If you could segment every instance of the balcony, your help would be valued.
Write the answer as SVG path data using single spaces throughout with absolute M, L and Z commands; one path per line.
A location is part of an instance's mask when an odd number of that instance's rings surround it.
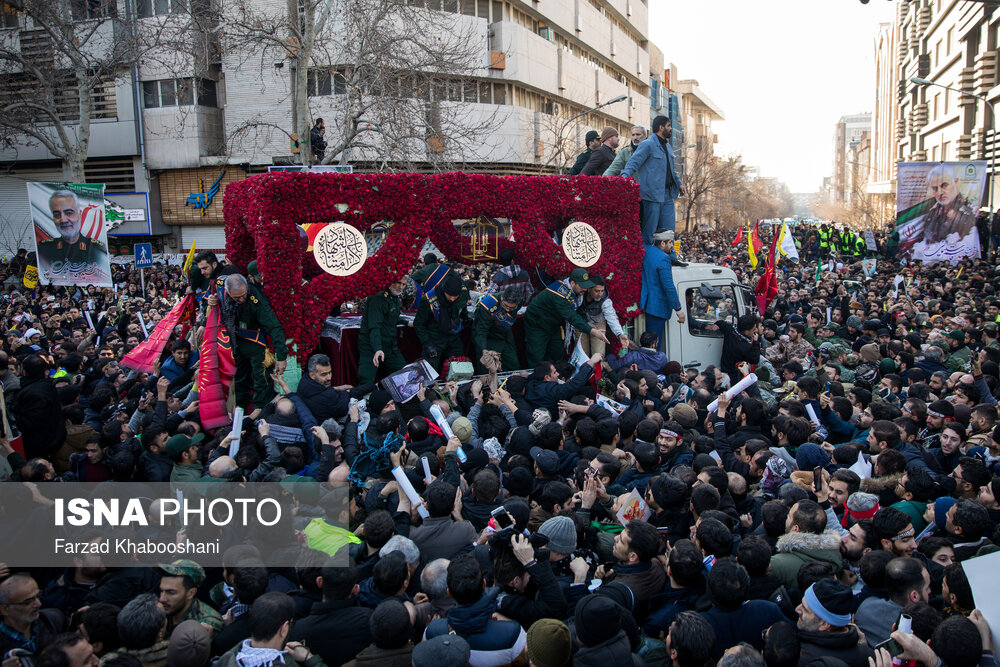
M 975 94 L 986 96 L 997 83 L 997 50 L 981 52 L 976 56 L 974 69 L 975 71 L 974 78 Z

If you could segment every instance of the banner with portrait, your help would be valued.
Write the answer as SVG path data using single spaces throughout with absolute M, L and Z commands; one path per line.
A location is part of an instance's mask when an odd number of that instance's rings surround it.
M 112 287 L 110 254 L 108 248 L 103 184 L 28 182 L 27 187 L 34 232 L 39 283 L 47 285 Z
M 966 257 L 979 257 L 980 245 L 976 224 L 976 217 L 982 204 L 987 174 L 987 163 L 983 161 L 962 162 L 907 162 L 897 164 L 897 214 L 896 231 L 899 237 L 898 253 L 902 258 L 930 263 L 944 261 L 955 263 Z

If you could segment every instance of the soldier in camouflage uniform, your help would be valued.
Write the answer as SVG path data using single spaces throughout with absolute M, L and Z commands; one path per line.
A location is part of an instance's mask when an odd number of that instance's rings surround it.
M 850 383 L 854 381 L 854 371 L 847 368 L 844 362 L 850 352 L 850 348 L 845 345 L 833 345 L 830 349 L 830 360 L 827 365 L 834 366 L 840 370 L 841 377 L 841 381 Z
M 782 336 L 778 343 L 769 347 L 765 352 L 765 356 L 776 368 L 790 361 L 799 361 L 804 367 L 810 365 L 814 348 L 804 339 L 805 327 L 802 323 L 794 323 L 789 326 L 788 336 Z
M 201 566 L 192 560 L 182 559 L 158 567 L 162 574 L 159 591 L 159 600 L 167 615 L 167 623 L 164 639 L 169 638 L 174 628 L 183 621 L 192 620 L 208 625 L 214 634 L 220 632 L 224 626 L 222 618 L 219 612 L 196 598 L 198 588 L 205 580 L 205 573 Z
M 363 384 L 373 382 L 378 372 L 391 373 L 400 369 L 405 365 L 405 361 L 398 347 L 397 328 L 401 307 L 401 296 L 406 286 L 405 276 L 393 282 L 386 290 L 368 297 L 366 302 L 359 333 L 359 382 Z
M 945 358 L 943 363 L 948 370 L 952 372 L 970 372 L 971 351 L 965 344 L 966 338 L 966 334 L 964 330 L 958 329 L 950 331 L 947 335 L 950 352 Z

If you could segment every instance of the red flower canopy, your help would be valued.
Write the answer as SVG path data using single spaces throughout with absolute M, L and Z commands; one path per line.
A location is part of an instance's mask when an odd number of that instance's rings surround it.
M 449 261 L 471 263 L 462 258 L 462 236 L 453 221 L 486 216 L 511 219 L 513 241 L 500 239 L 500 248 L 513 248 L 517 263 L 529 270 L 539 267 L 554 277 L 566 277 L 574 268 L 552 236 L 573 221 L 590 223 L 602 238 L 602 258 L 588 270 L 604 277 L 622 321 L 638 315 L 638 310 L 628 308 L 639 301 L 643 249 L 639 219 L 639 186 L 633 179 L 569 176 L 497 176 L 457 173 L 433 175 L 405 174 L 318 174 L 294 172 L 275 172 L 228 184 L 223 198 L 228 258 L 243 269 L 255 258 L 265 284 L 265 291 L 287 335 L 297 343 L 297 355 L 303 362 L 317 345 L 323 320 L 338 304 L 376 293 L 413 269 L 425 240 L 429 238 Z M 380 221 L 393 221 L 384 243 L 355 275 L 339 278 L 321 271 L 311 253 L 301 252 L 298 224 L 344 222 L 364 232 Z

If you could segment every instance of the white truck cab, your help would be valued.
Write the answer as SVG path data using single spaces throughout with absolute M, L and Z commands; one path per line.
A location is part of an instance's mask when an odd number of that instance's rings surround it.
M 738 282 L 736 274 L 729 268 L 703 263 L 690 263 L 686 267 L 673 267 L 673 277 L 685 318 L 683 325 L 674 315 L 666 324 L 665 332 L 661 332 L 665 352 L 671 360 L 678 361 L 683 367 L 701 370 L 710 365 L 718 365 L 721 359 L 723 336 L 716 326 L 717 320 L 726 320 L 735 325 L 738 317 L 745 313 L 754 311 L 756 306 L 752 290 Z M 644 316 L 637 318 L 635 341 L 644 330 L 645 320 Z

